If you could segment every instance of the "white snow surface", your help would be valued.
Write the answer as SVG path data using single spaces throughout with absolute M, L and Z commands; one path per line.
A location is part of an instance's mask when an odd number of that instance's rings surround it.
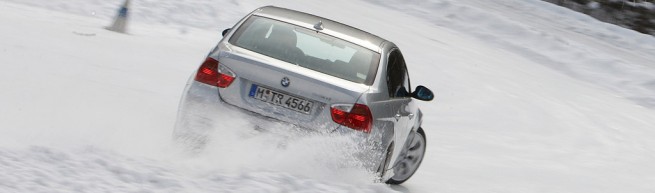
M 0 188 L 2 192 L 433 192 L 655 192 L 655 38 L 595 20 L 587 16 L 537 0 L 416 0 L 402 1 L 380 0 L 284 1 L 262 0 L 249 1 L 223 0 L 133 0 L 130 8 L 129 35 L 105 30 L 122 2 L 118 0 L 0 0 Z M 413 84 L 427 85 L 438 95 L 433 102 L 421 102 L 428 143 L 427 155 L 419 171 L 403 185 L 395 186 L 374 183 L 371 175 L 350 160 L 354 142 L 342 137 L 285 134 L 283 125 L 270 126 L 278 132 L 254 133 L 244 117 L 233 117 L 214 133 L 207 149 L 193 154 L 181 149 L 170 140 L 179 99 L 186 80 L 218 40 L 222 29 L 230 27 L 248 12 L 265 5 L 276 5 L 327 17 L 379 35 L 397 43 L 405 54 Z

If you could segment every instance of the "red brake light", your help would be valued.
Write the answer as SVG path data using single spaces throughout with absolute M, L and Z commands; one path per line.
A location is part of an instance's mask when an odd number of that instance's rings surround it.
M 331 108 L 331 113 L 333 121 L 341 125 L 343 125 L 356 130 L 368 133 L 371 131 L 372 125 L 372 115 L 369 108 L 365 105 L 361 104 L 355 104 L 353 105 L 333 105 Z
M 217 67 L 218 69 L 218 61 L 213 59 L 213 58 L 208 57 L 202 64 L 199 69 L 196 75 L 195 80 L 209 85 L 216 86 L 217 86 L 218 78 L 217 73 L 218 75 Z
M 219 73 L 219 77 L 217 82 L 217 86 L 221 88 L 225 88 L 228 87 L 234 80 L 236 78 L 222 73 Z
M 229 86 L 233 82 L 235 78 L 235 74 L 231 70 L 224 66 L 220 65 L 218 61 L 210 57 L 208 57 L 203 63 L 200 67 L 196 75 L 195 80 L 209 85 L 216 86 L 221 88 L 225 88 Z

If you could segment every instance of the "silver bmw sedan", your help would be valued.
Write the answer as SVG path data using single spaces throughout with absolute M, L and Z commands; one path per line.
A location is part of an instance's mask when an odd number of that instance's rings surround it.
M 368 155 L 380 155 L 367 160 L 369 168 L 378 174 L 382 183 L 399 184 L 409 179 L 419 167 L 424 156 L 426 145 L 425 133 L 421 127 L 423 115 L 414 99 L 429 101 L 434 97 L 432 91 L 423 86 L 411 87 L 409 75 L 402 53 L 395 44 L 370 33 L 321 17 L 289 9 L 267 6 L 255 10 L 246 16 L 233 27 L 224 31 L 223 38 L 188 81 L 179 108 L 174 135 L 179 140 L 202 140 L 208 127 L 214 127 L 205 121 L 219 113 L 240 113 L 255 118 L 287 123 L 313 132 L 357 135 L 369 143 L 361 143 L 373 147 L 361 149 L 372 152 Z

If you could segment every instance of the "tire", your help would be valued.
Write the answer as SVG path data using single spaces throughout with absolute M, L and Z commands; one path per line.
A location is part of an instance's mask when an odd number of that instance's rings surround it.
M 388 184 L 395 184 L 393 185 L 401 184 L 408 180 L 418 169 L 425 155 L 426 145 L 426 136 L 422 128 L 419 128 L 414 134 L 416 135 L 406 148 L 408 148 L 403 150 L 406 151 L 399 159 L 400 159 L 397 164 L 393 169 L 395 174 L 390 179 L 385 182 Z

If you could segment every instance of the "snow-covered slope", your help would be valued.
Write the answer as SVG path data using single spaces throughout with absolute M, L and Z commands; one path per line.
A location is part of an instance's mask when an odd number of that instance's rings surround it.
M 655 192 L 655 85 L 655 38 L 599 22 L 583 15 L 536 0 L 506 0 L 498 1 L 414 0 L 401 2 L 382 0 L 355 1 L 337 0 L 322 2 L 260 0 L 256 1 L 200 0 L 191 1 L 151 0 L 132 1 L 129 36 L 104 30 L 122 1 L 79 0 L 59 1 L 35 0 L 1 0 L 0 5 L 0 139 L 0 192 L 392 192 L 396 190 L 406 192 Z M 201 153 L 189 154 L 170 143 L 170 135 L 181 90 L 187 78 L 220 36 L 220 30 L 230 27 L 250 10 L 269 4 L 296 9 L 335 19 L 390 39 L 399 45 L 408 61 L 413 84 L 426 85 L 437 93 L 436 101 L 420 104 L 427 117 L 424 124 L 428 138 L 427 156 L 417 174 L 401 187 L 372 183 L 371 176 L 348 161 L 349 141 L 329 136 L 304 137 L 250 132 L 246 123 L 238 120 L 228 122 L 215 134 L 212 146 Z

